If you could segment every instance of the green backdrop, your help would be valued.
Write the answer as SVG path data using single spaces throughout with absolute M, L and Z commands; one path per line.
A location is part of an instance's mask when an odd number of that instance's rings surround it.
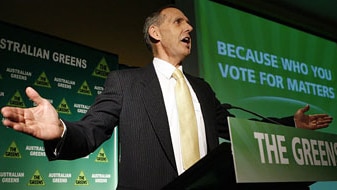
M 325 39 L 252 14 L 217 3 L 210 0 L 196 0 L 195 5 L 195 10 L 197 45 L 200 75 L 211 84 L 221 102 L 245 108 L 265 116 L 283 117 L 293 115 L 295 111 L 309 103 L 311 107 L 310 113 L 327 113 L 337 119 L 336 81 L 337 69 L 337 48 L 336 43 Z M 337 123 L 335 119 L 330 127 L 319 131 L 337 133 Z M 236 110 L 231 110 L 239 118 L 252 118 L 252 115 Z M 329 183 L 330 188 L 337 187 L 337 183 Z
M 81 45 L 4 23 L 0 23 L 0 107 L 6 106 L 29 107 L 34 106 L 32 101 L 28 99 L 24 91 L 27 86 L 33 87 L 44 97 L 48 99 L 57 110 L 61 118 L 72 121 L 80 119 L 90 106 L 96 95 L 102 91 L 106 76 L 112 70 L 118 69 L 118 56 Z M 0 142 L 0 189 L 12 190 L 23 189 L 46 189 L 50 190 L 69 189 L 113 189 L 117 182 L 117 159 L 118 155 L 117 142 L 117 132 L 115 132 L 111 139 L 105 143 L 94 152 L 86 157 L 71 161 L 48 161 L 44 151 L 43 142 L 26 135 L 16 132 L 1 125 L 0 130 L 1 137 Z

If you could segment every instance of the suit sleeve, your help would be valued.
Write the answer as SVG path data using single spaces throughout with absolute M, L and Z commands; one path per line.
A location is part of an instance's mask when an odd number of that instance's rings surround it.
M 63 121 L 67 128 L 63 138 L 56 140 L 44 142 L 46 154 L 49 160 L 61 159 L 70 160 L 86 156 L 92 152 L 104 142 L 111 137 L 115 126 L 118 125 L 120 112 L 123 99 L 121 92 L 122 86 L 119 81 L 119 76 L 115 72 L 111 72 L 108 77 L 105 83 L 105 87 L 102 93 L 96 97 L 95 101 L 81 120 L 75 122 Z

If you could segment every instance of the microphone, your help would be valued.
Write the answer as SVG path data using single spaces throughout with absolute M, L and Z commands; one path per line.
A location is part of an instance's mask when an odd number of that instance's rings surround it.
M 245 112 L 247 112 L 258 117 L 268 121 L 275 124 L 282 125 L 284 125 L 276 121 L 269 118 L 265 117 L 261 115 L 246 109 L 240 107 L 234 106 L 230 104 L 226 103 L 225 103 L 221 105 L 223 106 L 222 107 L 228 110 L 231 109 L 236 109 L 241 110 Z

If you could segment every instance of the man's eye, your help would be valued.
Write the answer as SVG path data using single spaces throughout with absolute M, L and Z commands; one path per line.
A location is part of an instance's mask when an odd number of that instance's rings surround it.
M 182 19 L 179 19 L 175 20 L 175 23 L 180 24 L 182 21 Z

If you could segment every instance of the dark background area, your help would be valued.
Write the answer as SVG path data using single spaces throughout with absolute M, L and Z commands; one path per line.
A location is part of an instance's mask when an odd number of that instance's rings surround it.
M 146 48 L 143 41 L 142 27 L 146 16 L 158 8 L 166 4 L 182 2 L 191 0 L 104 0 L 90 1 L 86 0 L 78 1 L 52 0 L 48 1 L 40 0 L 12 0 L 8 1 L 4 0 L 0 0 L 0 21 L 9 23 L 57 37 L 118 55 L 120 64 L 132 66 L 142 66 L 150 63 L 152 59 L 152 55 Z M 227 0 L 215 0 L 218 2 L 242 9 L 264 17 L 270 18 L 279 22 L 288 24 L 299 29 L 321 36 L 330 40 L 337 41 L 337 1 L 333 0 Z M 192 7 L 183 7 L 183 9 L 192 9 Z

